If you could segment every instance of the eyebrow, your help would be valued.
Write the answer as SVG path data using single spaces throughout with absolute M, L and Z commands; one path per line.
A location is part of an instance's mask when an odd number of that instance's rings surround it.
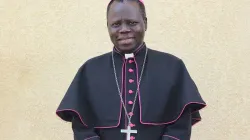
M 135 18 L 116 18 L 114 19 L 109 19 L 110 22 L 114 22 L 123 21 L 121 20 L 126 21 L 135 21 L 139 22 L 139 19 Z

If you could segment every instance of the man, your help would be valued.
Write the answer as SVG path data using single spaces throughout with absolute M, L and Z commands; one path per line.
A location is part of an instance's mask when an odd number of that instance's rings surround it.
M 205 107 L 205 103 L 201 97 L 195 84 L 188 72 L 182 60 L 170 54 L 154 50 L 147 47 L 144 41 L 144 35 L 147 28 L 147 21 L 146 14 L 143 2 L 139 0 L 112 0 L 109 4 L 107 10 L 107 25 L 111 40 L 114 45 L 113 51 L 104 54 L 87 60 L 80 68 L 57 110 L 57 115 L 64 120 L 71 122 L 75 140 L 189 140 L 191 135 L 191 126 L 201 120 L 199 110 Z

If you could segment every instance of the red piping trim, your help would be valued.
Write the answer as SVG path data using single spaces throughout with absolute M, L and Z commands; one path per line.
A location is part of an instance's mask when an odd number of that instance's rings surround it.
M 83 140 L 87 140 L 98 137 L 99 139 L 99 136 L 94 136 L 90 137 Z
M 178 117 L 174 120 L 172 121 L 167 122 L 157 123 L 143 122 L 141 116 L 142 118 L 141 107 L 142 109 L 141 104 L 141 100 L 140 91 L 139 89 L 141 88 L 138 88 L 139 101 L 140 109 L 140 121 L 142 124 L 151 125 L 163 125 L 175 122 L 180 118 L 182 114 L 186 107 L 187 106 L 190 104 L 197 104 L 204 105 L 201 109 L 207 106 L 206 105 L 206 104 L 198 102 L 190 102 L 185 105 L 182 110 Z M 136 70 L 137 74 L 137 84 L 138 82 L 138 66 L 136 62 L 136 59 L 134 58 L 136 66 L 137 72 Z M 197 112 L 195 111 L 191 113 Z
M 126 101 L 127 102 L 126 98 L 127 90 L 126 81 L 127 77 L 126 79 L 127 67 L 127 60 L 125 60 L 126 65 L 125 63 L 125 70 L 124 68 L 125 74 L 125 83 L 124 88 L 125 88 L 124 92 L 125 96 L 125 108 L 127 105 Z M 125 121 L 125 125 L 124 123 L 125 127 L 126 130 L 128 128 L 125 126 L 129 125 L 127 124 L 126 113 L 124 117 Z
M 57 110 L 56 113 L 59 117 L 59 114 L 58 113 L 65 111 L 71 111 L 77 114 L 80 119 L 80 120 L 84 126 L 85 124 L 86 128 L 87 126 L 82 119 L 80 115 L 76 110 L 70 109 L 65 109 L 61 110 Z
M 198 102 L 190 102 L 184 105 L 184 106 L 181 112 L 178 117 L 174 120 L 167 122 L 157 123 L 143 122 L 141 116 L 142 118 L 142 114 L 141 107 L 142 109 L 141 102 L 140 89 L 138 88 L 139 103 L 140 113 L 140 121 L 142 124 L 149 125 L 163 125 L 176 122 L 181 116 L 186 107 L 191 104 L 195 104 L 204 105 L 200 110 L 206 107 L 206 104 Z M 59 112 L 66 111 L 72 111 L 76 113 L 79 117 L 82 123 L 86 126 L 87 126 L 83 121 L 80 115 L 76 110 L 70 109 L 63 109 L 65 110 L 60 110 L 56 111 L 57 115 L 58 115 Z M 122 106 L 122 101 L 120 104 L 120 112 L 119 121 L 117 125 L 116 126 L 100 127 L 93 127 L 96 128 L 111 128 L 118 127 L 120 123 L 121 118 Z M 124 79 L 123 72 L 124 66 L 126 62 L 123 57 L 122 75 L 122 92 L 123 90 L 123 85 Z M 134 56 L 134 61 L 136 65 L 136 70 L 137 68 L 136 72 L 137 82 L 137 87 L 139 86 L 138 83 L 138 66 L 135 58 Z M 202 120 L 196 118 L 192 118 L 192 119 L 196 119 L 198 121 L 192 125 L 199 123 L 198 122 Z M 191 114 L 195 112 L 197 111 L 192 112 Z M 117 51 L 116 48 L 115 51 Z M 143 47 L 138 47 L 141 48 Z M 119 51 L 118 53 L 120 54 Z M 139 52 L 139 49 L 138 50 Z
M 191 125 L 193 126 L 202 120 L 200 119 L 202 118 L 193 118 L 191 119 L 197 121 Z M 190 114 L 191 115 L 196 112 L 198 111 L 195 111 Z
M 140 115 L 140 121 L 142 124 L 155 125 L 163 125 L 176 122 L 181 116 L 186 107 L 187 106 L 191 104 L 197 104 L 204 105 L 201 109 L 207 106 L 206 105 L 206 104 L 198 102 L 190 102 L 186 104 L 183 108 L 181 112 L 178 117 L 174 120 L 168 122 L 156 123 L 152 123 L 148 122 L 150 123 L 144 122 L 142 120 Z M 140 104 L 141 106 L 141 103 Z
M 120 125 L 122 110 L 122 103 L 120 100 L 120 114 L 118 124 L 115 126 L 111 126 L 101 127 L 99 126 L 93 128 L 115 128 L 119 126 Z M 123 59 L 122 74 L 122 83 L 121 94 L 123 94 L 124 89 L 123 91 L 124 87 L 123 84 L 124 86 L 124 68 L 126 65 L 125 64 L 126 62 L 124 57 Z
M 71 111 L 77 114 L 80 119 L 80 120 L 84 126 L 85 125 L 86 127 L 89 126 L 85 124 L 80 114 L 80 112 L 79 114 L 76 110 L 72 109 L 65 109 L 61 110 L 57 110 L 56 113 L 59 117 L 59 114 L 57 113 L 65 111 Z M 108 126 L 104 127 L 106 126 L 103 127 L 99 126 L 93 128 L 114 128 L 119 126 L 120 124 L 122 109 L 122 103 L 120 100 L 120 112 L 118 124 L 115 126 Z M 123 84 L 124 80 L 124 76 L 123 75 L 124 75 L 123 71 L 124 73 L 123 69 L 124 71 L 125 62 L 126 62 L 124 58 L 123 59 L 122 73 L 122 85 L 121 92 L 123 92 L 123 90 L 124 86 L 123 88 L 124 82 Z
M 141 114 L 142 111 L 141 110 L 142 106 L 141 108 L 141 103 L 140 92 L 138 82 L 139 82 L 138 79 L 139 81 L 138 77 L 138 73 L 139 75 L 138 70 L 138 66 L 135 58 L 134 57 L 134 61 L 136 65 L 136 74 L 137 80 L 136 78 L 137 82 L 138 93 L 139 99 L 138 97 L 139 101 L 139 104 L 140 108 L 139 106 L 140 114 L 140 121 L 143 125 L 143 122 L 141 120 L 142 112 Z
M 162 136 L 166 136 L 176 140 L 181 140 L 177 138 L 169 135 L 164 135 Z
M 144 43 L 142 44 L 135 50 L 135 54 L 136 54 L 144 47 Z
M 192 126 L 193 126 L 202 120 L 199 118 L 191 118 L 196 121 L 195 122 L 195 123 L 192 124 Z

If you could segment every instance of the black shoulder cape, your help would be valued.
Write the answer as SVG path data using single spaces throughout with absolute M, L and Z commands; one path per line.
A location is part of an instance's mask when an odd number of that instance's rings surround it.
M 201 120 L 201 118 L 199 110 L 205 107 L 206 105 L 201 96 L 196 85 L 188 72 L 186 67 L 182 60 L 172 55 L 165 53 L 149 49 L 145 74 L 142 79 L 139 95 L 140 113 L 140 121 L 142 124 L 153 125 L 171 124 L 178 120 L 184 111 L 187 109 L 192 117 L 192 125 Z M 85 126 L 97 128 L 107 128 L 116 127 L 120 124 L 121 104 L 114 78 L 111 57 L 111 53 L 108 53 L 89 60 L 80 67 L 68 89 L 59 106 L 56 113 L 60 118 L 68 122 L 72 121 L 73 117 L 79 117 L 81 121 Z

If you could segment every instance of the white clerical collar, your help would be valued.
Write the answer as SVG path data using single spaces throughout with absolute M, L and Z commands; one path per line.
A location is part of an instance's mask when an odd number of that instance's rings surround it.
M 132 53 L 128 53 L 130 54 L 125 54 L 125 59 L 134 58 L 134 54 Z

